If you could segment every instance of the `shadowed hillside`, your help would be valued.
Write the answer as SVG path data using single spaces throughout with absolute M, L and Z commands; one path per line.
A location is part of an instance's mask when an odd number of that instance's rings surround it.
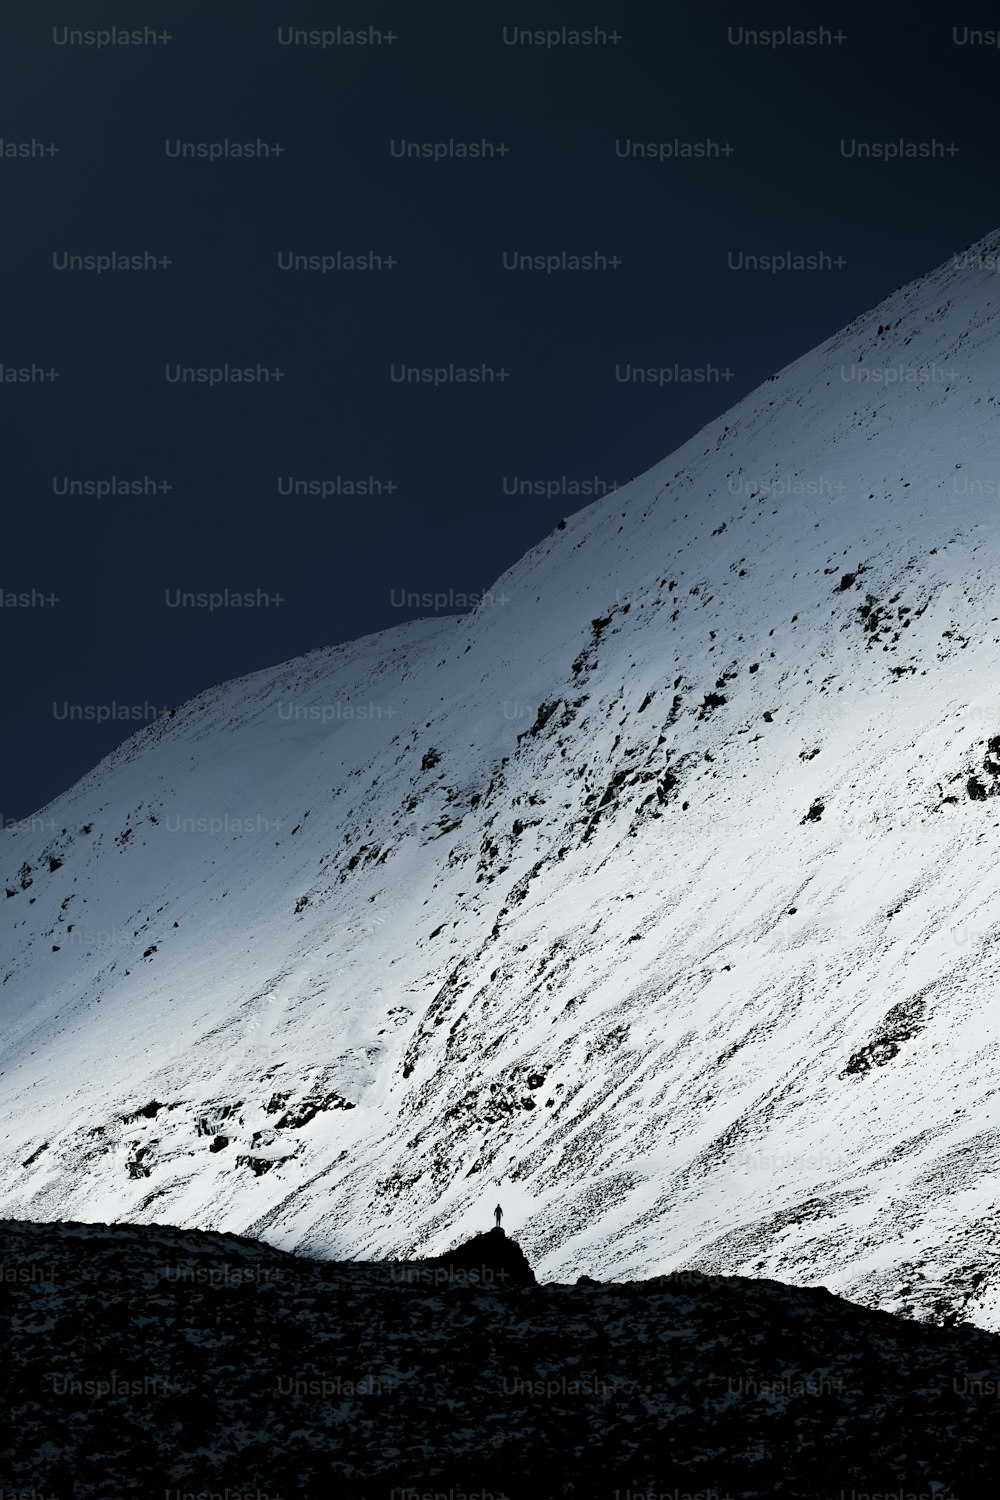
M 651 1492 L 749 1500 L 841 1500 L 842 1492 L 908 1493 L 979 1500 L 1000 1475 L 1000 1340 L 977 1329 L 937 1329 L 855 1306 L 825 1291 L 687 1272 L 626 1284 L 536 1284 L 515 1242 L 494 1231 L 460 1245 L 434 1262 L 326 1262 L 298 1258 L 247 1239 L 162 1227 L 1 1222 L 5 1315 L 10 1319 L 12 1358 L 3 1369 L 12 1444 L 0 1464 L 3 1492 L 34 1489 L 56 1500 L 116 1500 L 183 1493 L 252 1493 L 291 1500 L 398 1500 L 405 1491 L 506 1496 L 508 1500 L 607 1500 Z

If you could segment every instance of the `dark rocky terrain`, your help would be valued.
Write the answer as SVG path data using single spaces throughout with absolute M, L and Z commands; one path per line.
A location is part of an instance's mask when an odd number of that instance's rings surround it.
M 618 1498 L 860 1500 L 869 1495 L 981 1500 L 1000 1476 L 1000 1339 L 971 1327 L 936 1328 L 854 1305 L 825 1291 L 686 1271 L 633 1283 L 538 1284 L 518 1245 L 498 1230 L 479 1235 L 432 1261 L 327 1262 L 292 1256 L 243 1237 L 158 1226 L 7 1222 L 0 1222 L 5 1357 L 3 1398 L 11 1435 L 0 1462 L 3 1497 L 22 1491 L 59 1500 L 254 1496 L 254 1500 L 405 1500 L 407 1493 L 530 1500 Z

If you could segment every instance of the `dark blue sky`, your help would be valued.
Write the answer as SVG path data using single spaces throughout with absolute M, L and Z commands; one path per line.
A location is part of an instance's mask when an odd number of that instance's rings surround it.
M 0 818 L 23 818 L 63 790 L 139 724 L 97 720 L 122 711 L 148 715 L 234 676 L 428 612 L 398 605 L 402 593 L 468 594 L 486 586 L 590 495 L 533 492 L 563 482 L 625 483 L 774 372 L 891 291 L 997 226 L 995 106 L 1000 49 L 966 42 L 966 22 L 886 17 L 874 7 L 796 15 L 797 27 L 827 27 L 827 39 L 811 45 L 751 43 L 741 8 L 596 7 L 574 21 L 609 34 L 596 45 L 509 43 L 516 30 L 566 27 L 565 15 L 536 6 L 249 4 L 58 5 L 43 0 L 0 22 L 4 314 L 0 350 L 4 373 L 58 370 L 58 377 L 0 381 L 5 499 L 0 621 L 4 673 Z M 335 27 L 379 30 L 381 43 L 283 46 L 281 33 Z M 247 608 L 170 607 L 170 597 L 226 591 L 281 596 L 283 603 Z M 788 251 L 843 262 L 820 270 L 733 270 L 741 257 Z M 178 383 L 177 368 L 281 370 L 268 384 Z M 620 262 L 599 270 L 508 270 L 512 257 L 594 255 Z M 382 269 L 282 270 L 278 256 L 381 256 Z M 932 159 L 862 159 L 850 144 L 904 141 L 950 148 Z M 181 146 L 263 141 L 282 150 L 267 158 L 190 159 Z M 506 151 L 486 159 L 395 155 L 408 145 L 487 142 Z M 415 383 L 392 378 L 405 367 L 495 371 L 491 383 Z M 141 45 L 74 43 L 66 31 L 120 27 L 170 35 Z M 96 273 L 65 258 L 148 253 L 170 266 Z M 618 377 L 630 366 L 694 372 L 689 383 L 642 384 Z M 115 478 L 152 491 L 102 496 L 59 491 Z M 292 479 L 325 482 L 328 494 L 282 495 Z M 679 156 L 673 143 L 711 143 L 708 156 Z M 634 141 L 657 146 L 663 160 L 631 154 Z M 753 27 L 788 27 L 781 14 L 757 16 Z M 382 493 L 349 493 L 372 478 Z

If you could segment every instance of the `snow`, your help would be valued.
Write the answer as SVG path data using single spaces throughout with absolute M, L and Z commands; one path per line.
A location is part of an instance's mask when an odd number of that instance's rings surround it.
M 966 256 L 905 287 L 769 381 L 656 467 L 568 519 L 504 575 L 470 615 L 418 621 L 222 685 L 147 726 L 23 829 L 0 833 L 2 1061 L 0 1213 L 11 1217 L 166 1223 L 258 1235 L 276 1246 L 345 1258 L 438 1253 L 489 1222 L 496 1201 L 542 1279 L 648 1277 L 682 1266 L 816 1285 L 912 1316 L 1000 1327 L 997 1206 L 998 802 L 987 741 L 1000 732 L 995 666 L 1000 635 L 998 284 Z M 859 371 L 923 371 L 924 380 L 858 379 Z

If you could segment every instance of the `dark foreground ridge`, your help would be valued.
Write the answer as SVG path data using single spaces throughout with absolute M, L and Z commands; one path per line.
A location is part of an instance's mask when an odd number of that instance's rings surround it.
M 309 1261 L 236 1236 L 153 1226 L 1 1222 L 4 1391 L 11 1440 L 0 1458 L 2 1494 L 33 1491 L 49 1500 L 188 1500 L 416 1500 L 573 1500 L 685 1500 L 868 1500 L 981 1500 L 1000 1476 L 1000 1338 L 968 1327 L 938 1328 L 858 1307 L 819 1289 L 683 1272 L 631 1284 L 538 1285 L 517 1243 L 494 1230 L 434 1260 L 375 1263 Z

